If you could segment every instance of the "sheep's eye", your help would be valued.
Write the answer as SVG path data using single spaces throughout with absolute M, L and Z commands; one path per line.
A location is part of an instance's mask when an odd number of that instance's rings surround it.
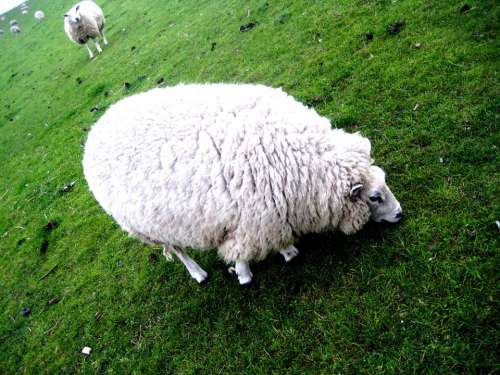
M 383 201 L 382 197 L 380 195 L 377 195 L 369 197 L 370 201 L 375 202 L 382 203 Z

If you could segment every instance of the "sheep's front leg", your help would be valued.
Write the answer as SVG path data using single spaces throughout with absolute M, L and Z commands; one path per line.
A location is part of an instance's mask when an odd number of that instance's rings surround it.
M 285 249 L 281 250 L 280 253 L 284 258 L 286 262 L 289 262 L 290 261 L 298 255 L 299 253 L 298 249 L 295 246 L 291 245 Z
M 191 276 L 199 283 L 203 282 L 208 276 L 207 272 L 202 269 L 197 263 L 186 254 L 182 251 L 174 247 L 168 249 L 164 246 L 164 251 L 163 253 L 168 260 L 167 254 L 174 253 L 185 266 Z
M 97 39 L 95 37 L 93 40 L 96 48 L 98 52 L 98 53 L 102 53 L 102 50 L 99 44 Z
M 90 48 L 86 42 L 85 45 L 87 49 L 89 54 L 89 58 L 92 59 L 94 56 Z
M 238 278 L 240 285 L 244 285 L 250 283 L 252 280 L 253 275 L 250 269 L 248 261 L 236 261 L 235 263 L 235 267 L 229 267 L 229 272 L 231 273 L 235 272 Z

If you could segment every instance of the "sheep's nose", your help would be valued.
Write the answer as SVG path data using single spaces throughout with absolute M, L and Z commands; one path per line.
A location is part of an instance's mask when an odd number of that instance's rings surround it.
M 401 220 L 402 215 L 402 211 L 399 211 L 395 216 L 395 218 L 399 220 L 400 218 Z

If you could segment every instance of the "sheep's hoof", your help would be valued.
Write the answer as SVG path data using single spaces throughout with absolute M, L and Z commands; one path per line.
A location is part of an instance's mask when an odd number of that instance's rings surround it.
M 252 279 L 252 275 L 246 275 L 244 276 L 238 276 L 238 280 L 241 286 L 242 285 L 247 285 L 251 283 Z
M 280 251 L 281 254 L 284 258 L 286 262 L 289 262 L 299 254 L 299 252 L 297 248 L 294 248 L 296 247 L 292 245 L 285 249 Z
M 190 275 L 197 281 L 197 282 L 201 284 L 202 283 L 206 280 L 208 275 L 206 271 L 202 270 L 201 269 L 198 273 Z
M 251 283 L 253 275 L 252 273 L 245 275 L 238 275 L 234 266 L 230 266 L 229 268 L 228 266 L 228 272 L 232 275 L 236 274 L 238 278 L 240 285 L 247 285 L 250 283 Z

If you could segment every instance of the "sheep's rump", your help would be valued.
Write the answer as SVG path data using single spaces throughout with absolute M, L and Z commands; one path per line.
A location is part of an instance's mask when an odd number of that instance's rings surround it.
M 152 243 L 166 243 L 184 247 L 190 246 L 202 249 L 215 248 L 235 238 L 258 251 L 277 249 L 293 238 L 294 225 L 305 232 L 330 223 L 314 222 L 330 218 L 329 212 L 336 209 L 326 193 L 336 185 L 339 190 L 344 186 L 322 173 L 333 166 L 323 164 L 319 155 L 328 150 L 332 135 L 331 123 L 280 90 L 258 85 L 243 85 L 213 84 L 209 85 L 185 85 L 153 90 L 126 98 L 111 107 L 91 129 L 85 147 L 83 166 L 90 189 L 104 209 L 130 234 Z M 362 137 L 347 134 L 339 130 L 338 137 Z

